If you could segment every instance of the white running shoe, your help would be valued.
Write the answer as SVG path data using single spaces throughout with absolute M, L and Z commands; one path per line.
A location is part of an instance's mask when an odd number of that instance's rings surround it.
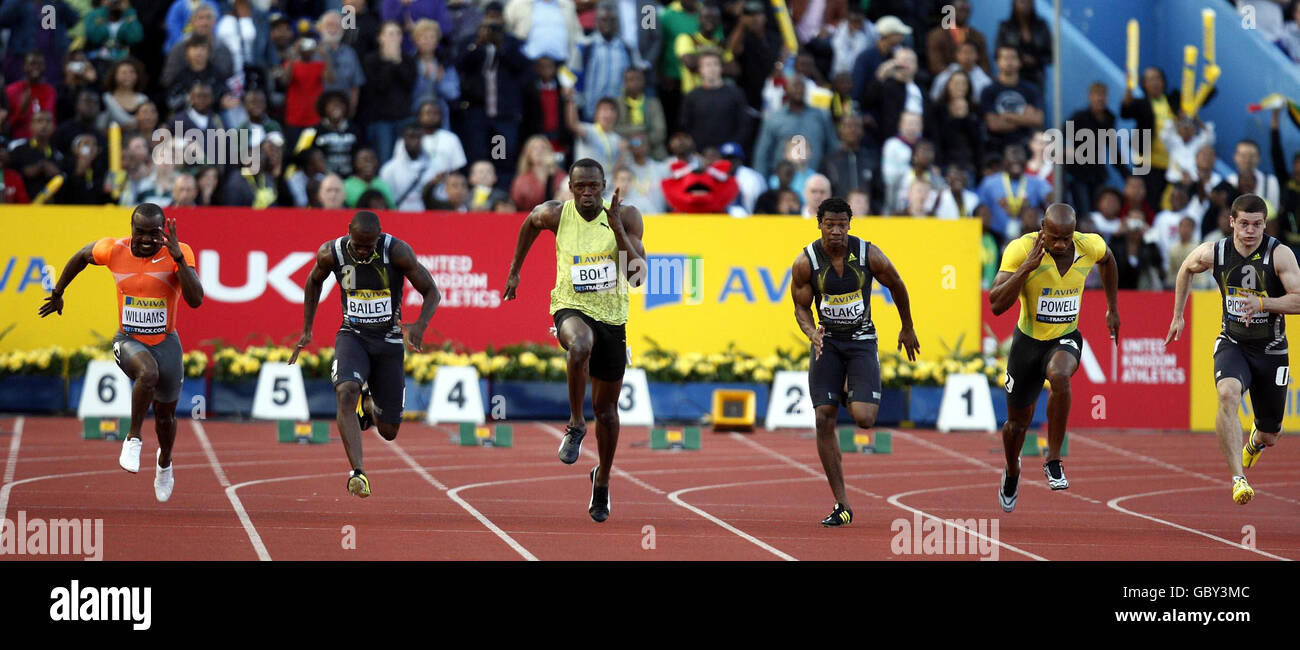
M 174 458 L 173 463 L 166 468 L 158 467 L 155 461 L 156 475 L 154 481 L 155 494 L 158 501 L 163 502 L 168 501 L 172 493 L 174 485 Z M 161 450 L 159 449 L 156 454 L 156 459 L 160 458 Z
M 124 440 L 119 459 L 119 464 L 121 468 L 130 473 L 138 473 L 140 466 L 140 457 L 142 445 L 142 439 L 138 437 L 128 437 Z

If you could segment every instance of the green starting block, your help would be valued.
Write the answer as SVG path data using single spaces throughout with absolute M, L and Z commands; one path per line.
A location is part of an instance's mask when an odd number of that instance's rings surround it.
M 697 450 L 701 449 L 701 429 L 697 427 L 686 427 L 680 430 L 661 428 L 652 428 L 650 435 L 650 448 L 655 450 L 674 449 Z
M 854 453 L 892 454 L 892 432 L 886 431 L 879 431 L 874 434 L 859 432 L 857 428 L 849 427 L 837 429 L 839 444 L 841 452 Z
M 290 420 L 277 420 L 277 438 L 280 443 L 317 444 L 328 443 L 331 423 L 327 421 L 317 421 L 301 422 Z
M 116 441 L 124 438 L 129 430 L 130 418 L 86 418 L 83 422 L 83 439 L 90 440 L 99 440 Z
M 479 426 L 474 423 L 459 423 L 459 444 L 463 446 L 508 447 L 513 446 L 513 426 L 509 424 L 498 424 L 490 429 L 485 426 Z
M 1046 456 L 1048 449 L 1048 441 L 1046 437 L 1041 438 L 1035 433 L 1027 433 L 1021 452 L 1021 456 Z M 1068 455 L 1069 451 L 1069 436 L 1067 432 L 1063 439 L 1061 450 L 1061 456 L 1064 457 Z

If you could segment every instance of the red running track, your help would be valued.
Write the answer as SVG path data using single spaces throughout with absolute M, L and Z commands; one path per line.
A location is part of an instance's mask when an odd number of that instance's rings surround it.
M 277 444 L 273 424 L 182 421 L 174 458 L 177 486 L 170 502 L 157 504 L 152 491 L 153 425 L 146 423 L 141 474 L 131 475 L 117 468 L 118 443 L 81 440 L 79 422 L 69 418 L 0 417 L 0 518 L 103 519 L 103 560 L 972 560 L 982 555 L 1003 560 L 1247 560 L 1300 559 L 1300 441 L 1282 439 L 1249 474 L 1258 496 L 1245 508 L 1232 503 L 1225 465 L 1213 436 L 1204 434 L 1111 432 L 1072 435 L 1066 466 L 1072 487 L 1063 493 L 1048 491 L 1036 459 L 1026 459 L 1016 513 L 1001 513 L 995 497 L 1002 461 L 997 436 L 897 430 L 892 455 L 846 455 L 844 464 L 856 521 L 849 529 L 824 529 L 817 524 L 833 505 L 809 431 L 706 434 L 700 451 L 651 451 L 645 427 L 625 427 L 615 467 L 610 521 L 597 525 L 587 516 L 588 472 L 595 462 L 595 436 L 589 434 L 580 463 L 565 467 L 555 456 L 561 429 L 545 423 L 516 424 L 513 448 L 462 447 L 453 443 L 451 428 L 406 423 L 394 444 L 367 433 L 365 463 L 375 494 L 364 501 L 345 492 L 347 464 L 338 438 L 325 445 Z M 946 547 L 948 554 L 898 553 L 906 533 L 919 521 L 971 544 Z M 0 555 L 0 559 L 70 559 L 66 556 Z M 1253 526 L 1253 547 L 1242 542 Z

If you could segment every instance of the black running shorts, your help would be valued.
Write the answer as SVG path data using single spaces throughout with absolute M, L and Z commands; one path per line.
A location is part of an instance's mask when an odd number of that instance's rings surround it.
M 880 403 L 882 387 L 876 340 L 840 340 L 827 337 L 823 338 L 822 353 L 815 360 L 810 357 L 809 376 L 809 391 L 814 407 L 826 405 L 837 406 L 851 402 Z M 847 396 L 844 391 L 846 378 L 848 387 Z
M 403 342 L 388 342 L 384 338 L 358 334 L 348 330 L 341 330 L 336 334 L 335 359 L 332 369 L 332 381 L 336 388 L 342 383 L 350 381 L 355 382 L 360 386 L 368 383 L 372 398 L 380 412 L 375 419 L 392 424 L 400 423 L 404 406 L 405 380 Z
M 1214 367 L 1216 387 L 1220 379 L 1235 378 L 1240 381 L 1243 392 L 1250 391 L 1250 403 L 1254 416 L 1256 429 L 1266 433 L 1278 433 L 1281 429 L 1281 423 L 1285 412 L 1289 379 L 1289 354 L 1284 350 L 1278 353 L 1267 353 L 1261 347 L 1233 341 L 1222 335 L 1216 338 L 1214 352 Z
M 1008 407 L 1018 409 L 1027 408 L 1036 404 L 1046 378 L 1046 369 L 1051 359 L 1058 350 L 1063 350 L 1080 360 L 1083 341 L 1081 334 L 1076 330 L 1068 334 L 1048 340 L 1039 340 L 1025 334 L 1017 327 L 1013 336 L 1012 345 L 1009 352 L 1007 374 L 1005 385 L 1008 395 Z
M 174 403 L 178 401 L 184 377 L 183 353 L 179 337 L 175 331 L 168 332 L 163 340 L 154 345 L 146 345 L 128 334 L 118 331 L 112 340 L 114 355 L 118 366 L 130 377 L 130 372 L 125 361 L 141 352 L 148 352 L 156 362 L 158 373 L 158 378 L 153 401 L 163 404 Z
M 590 377 L 607 382 L 622 382 L 627 362 L 626 331 L 625 325 L 614 325 L 595 320 L 586 314 L 574 309 L 559 309 L 553 316 L 555 326 L 558 332 L 565 321 L 572 317 L 579 317 L 593 333 L 593 344 L 589 364 Z

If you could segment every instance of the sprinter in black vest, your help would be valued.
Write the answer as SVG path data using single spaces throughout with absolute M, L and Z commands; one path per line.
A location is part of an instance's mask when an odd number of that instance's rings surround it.
M 908 292 L 896 269 L 879 248 L 848 234 L 852 212 L 844 198 L 829 198 L 817 207 L 817 220 L 822 236 L 801 251 L 792 268 L 792 292 L 797 323 L 811 342 L 809 390 L 816 413 L 818 452 L 836 501 L 833 511 L 820 523 L 828 527 L 846 526 L 852 522 L 852 512 L 846 495 L 835 424 L 840 404 L 846 404 L 860 428 L 873 427 L 881 398 L 881 380 L 875 328 L 870 317 L 871 286 L 873 278 L 889 289 L 899 312 L 902 327 L 898 336 L 898 349 L 905 349 L 911 361 L 920 349 L 912 324 Z M 814 323 L 814 304 L 818 319 Z
M 1264 449 L 1275 444 L 1280 437 L 1289 381 L 1289 360 L 1284 314 L 1300 314 L 1300 271 L 1294 251 L 1264 233 L 1267 205 L 1259 195 L 1245 194 L 1234 200 L 1229 211 L 1233 236 L 1202 244 L 1186 258 L 1177 276 L 1174 316 L 1165 343 L 1176 340 L 1184 327 L 1183 313 L 1192 275 L 1212 269 L 1221 292 L 1222 326 L 1214 348 L 1214 373 L 1219 402 L 1215 431 L 1233 474 L 1232 500 L 1244 506 L 1255 495 L 1243 472 L 1257 463 Z M 1254 417 L 1254 430 L 1244 446 L 1238 413 L 1243 393 L 1249 389 Z
M 337 393 L 337 423 L 352 470 L 348 482 L 348 491 L 362 498 L 370 496 L 370 483 L 362 468 L 361 432 L 377 420 L 378 433 L 386 440 L 395 440 L 401 423 L 405 388 L 403 329 L 413 351 L 422 352 L 422 336 L 442 297 L 428 270 L 417 262 L 411 246 L 382 231 L 377 214 L 360 210 L 351 221 L 348 235 L 321 244 L 304 290 L 305 326 L 290 363 L 294 363 L 302 349 L 311 342 L 314 318 L 324 280 L 332 273 L 339 284 L 344 318 L 336 337 L 332 379 Z M 406 279 L 424 297 L 419 318 L 411 325 L 401 324 L 402 290 Z

